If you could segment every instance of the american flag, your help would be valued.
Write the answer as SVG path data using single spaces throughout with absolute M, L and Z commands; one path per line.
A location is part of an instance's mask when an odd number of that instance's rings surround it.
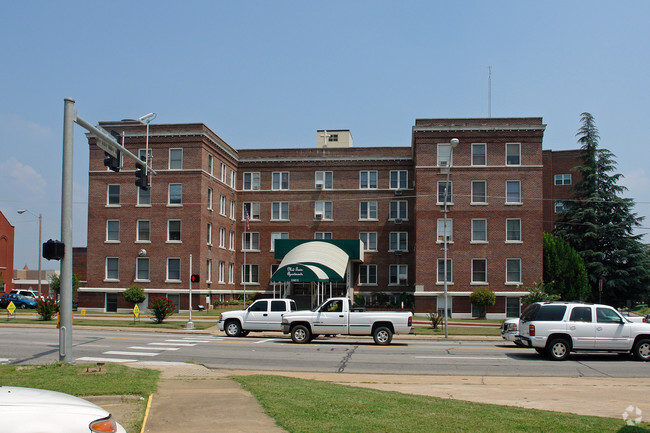
M 251 229 L 250 228 L 249 223 L 250 219 L 247 207 L 244 207 L 245 212 L 246 228 L 247 231 Z

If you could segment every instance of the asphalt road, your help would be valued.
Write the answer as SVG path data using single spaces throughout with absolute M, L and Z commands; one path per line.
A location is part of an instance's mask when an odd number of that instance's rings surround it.
M 418 375 L 426 374 L 445 375 L 584 377 L 650 377 L 650 365 L 614 354 L 573 354 L 568 361 L 556 362 L 539 357 L 534 350 L 517 347 L 510 343 L 499 341 L 468 341 L 420 339 L 396 336 L 390 346 L 375 346 L 371 338 L 319 338 L 306 345 L 294 345 L 289 338 L 261 338 L 257 337 L 235 338 L 194 332 L 170 333 L 77 329 L 73 330 L 73 359 L 78 363 L 114 362 L 175 363 L 192 362 L 216 368 L 298 372 L 399 374 Z M 42 364 L 58 361 L 58 330 L 47 328 L 27 328 L 1 326 L 0 331 L 0 364 Z

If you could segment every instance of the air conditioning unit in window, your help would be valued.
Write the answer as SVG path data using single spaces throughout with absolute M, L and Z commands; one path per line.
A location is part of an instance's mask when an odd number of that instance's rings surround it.
M 401 196 L 403 192 L 402 191 L 401 189 L 397 189 L 396 191 L 395 189 L 395 195 L 397 196 Z
M 317 182 L 315 186 L 316 186 L 316 189 L 323 189 L 324 186 L 322 182 Z
M 402 284 L 406 284 L 407 282 L 407 277 L 405 276 L 400 276 L 399 279 L 399 283 Z
M 323 214 L 321 213 L 316 213 L 315 215 L 315 219 L 319 220 L 323 219 Z
M 446 160 L 442 160 L 439 162 L 439 166 L 442 167 L 447 167 L 448 165 L 448 161 Z
M 395 224 L 401 224 L 403 222 L 401 218 L 398 218 L 394 220 Z
M 400 256 L 402 255 L 402 251 L 400 250 L 395 250 L 394 253 L 396 256 Z

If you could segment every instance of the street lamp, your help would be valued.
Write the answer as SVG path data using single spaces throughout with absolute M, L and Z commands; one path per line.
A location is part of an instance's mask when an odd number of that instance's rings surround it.
M 146 124 L 146 137 L 145 160 L 145 175 L 147 174 L 150 161 L 149 160 L 149 125 L 152 120 L 156 118 L 157 114 L 152 112 L 140 117 L 139 121 Z
M 443 237 L 444 252 L 443 271 L 444 303 L 444 318 L 445 338 L 448 338 L 448 250 L 447 227 L 448 200 L 449 194 L 450 170 L 453 149 L 459 144 L 459 140 L 456 138 L 452 138 L 450 142 L 449 154 L 446 163 L 446 181 L 444 189 L 444 202 Z
M 17 211 L 18 214 L 22 214 L 26 212 L 38 218 L 39 222 L 39 229 L 38 250 L 37 248 L 38 254 L 38 291 L 39 299 L 42 295 L 41 286 L 41 272 L 42 250 L 42 214 L 36 214 L 26 209 L 22 209 Z

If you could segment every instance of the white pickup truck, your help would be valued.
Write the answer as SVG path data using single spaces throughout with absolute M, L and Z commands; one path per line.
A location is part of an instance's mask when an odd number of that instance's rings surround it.
M 372 335 L 376 344 L 383 345 L 390 344 L 393 334 L 405 334 L 413 332 L 412 319 L 412 312 L 391 312 L 353 311 L 350 300 L 346 298 L 330 298 L 314 310 L 299 311 L 285 314 L 282 319 L 282 332 L 290 335 L 294 343 L 307 343 L 319 335 Z
M 261 299 L 254 302 L 245 310 L 235 310 L 221 313 L 219 318 L 218 325 L 219 330 L 225 331 L 226 335 L 230 337 L 246 336 L 251 331 L 281 331 L 281 325 L 282 315 L 289 312 L 297 310 L 295 301 L 290 299 Z

